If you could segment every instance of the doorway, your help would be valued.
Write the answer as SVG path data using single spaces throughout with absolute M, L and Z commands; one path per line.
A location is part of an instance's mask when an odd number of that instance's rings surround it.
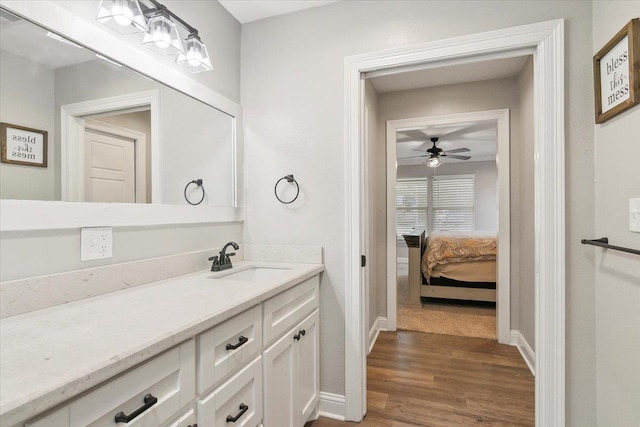
M 148 111 L 101 116 L 96 119 L 85 119 L 84 150 L 84 202 L 135 203 L 146 203 L 150 198 L 150 188 L 147 184 L 147 136 L 150 132 L 150 115 Z M 112 124 L 115 122 L 134 123 L 147 132 L 142 132 Z
M 440 130 L 461 128 L 476 129 L 488 126 L 496 127 L 496 152 L 494 156 L 497 172 L 497 198 L 495 202 L 497 219 L 496 224 L 498 253 L 496 263 L 498 267 L 496 274 L 496 335 L 499 343 L 506 344 L 510 343 L 510 297 L 510 164 L 509 160 L 510 144 L 509 109 L 493 110 L 394 120 L 387 121 L 386 145 L 387 159 L 387 222 L 386 226 L 387 232 L 387 329 L 396 331 L 397 321 L 397 290 L 396 286 L 397 269 L 396 222 L 397 140 L 398 131 L 404 129 L 419 129 L 427 127 L 436 128 Z M 417 284 L 411 283 L 408 288 L 415 288 Z M 419 296 L 421 289 L 416 289 Z
M 79 166 L 85 164 L 85 130 L 90 120 L 111 121 L 110 117 L 125 116 L 148 112 L 148 122 L 144 127 L 150 135 L 143 144 L 136 144 L 135 181 L 145 185 L 137 185 L 135 191 L 135 200 L 147 203 L 160 203 L 160 164 L 159 135 L 159 91 L 153 90 L 106 98 L 96 99 L 61 106 L 61 164 L 62 201 L 85 201 L 85 169 Z M 142 136 L 137 132 L 130 132 L 117 124 L 130 123 L 130 119 L 126 120 L 100 124 L 102 131 L 111 133 L 115 130 L 125 133 L 127 138 L 142 141 Z
M 362 192 L 362 108 L 364 97 L 363 73 L 375 70 L 385 70 L 392 73 L 404 66 L 430 66 L 533 54 L 534 58 L 534 121 L 535 135 L 534 142 L 535 260 L 536 270 L 535 275 L 536 411 L 536 421 L 542 425 L 564 426 L 565 387 L 564 383 L 565 343 L 564 319 L 565 313 L 564 291 L 565 287 L 564 266 L 565 262 L 564 229 L 564 51 L 563 20 L 552 21 L 461 37 L 393 50 L 349 57 L 345 62 L 346 104 L 345 113 L 347 201 L 346 207 L 345 314 L 345 419 L 359 422 L 366 412 L 366 342 L 367 336 L 360 260 L 362 252 L 362 208 L 368 206 Z

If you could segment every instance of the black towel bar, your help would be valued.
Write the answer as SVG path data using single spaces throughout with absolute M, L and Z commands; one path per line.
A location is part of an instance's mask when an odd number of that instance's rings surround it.
M 603 237 L 598 239 L 581 239 L 581 243 L 615 250 L 633 254 L 640 255 L 640 250 L 622 247 L 620 246 L 610 245 L 607 237 Z

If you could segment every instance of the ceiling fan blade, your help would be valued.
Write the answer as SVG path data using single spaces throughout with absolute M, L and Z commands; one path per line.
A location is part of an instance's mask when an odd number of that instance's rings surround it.
M 496 125 L 490 122 L 486 122 L 484 123 L 480 123 L 465 127 L 461 128 L 443 135 L 443 140 L 450 140 L 454 138 L 462 137 L 467 134 L 487 129 Z
M 469 156 L 451 155 L 444 154 L 443 156 L 454 159 L 464 160 L 468 160 L 472 158 Z
M 456 148 L 458 149 L 446 150 L 446 154 L 453 153 L 467 152 L 471 151 L 470 149 L 466 148 Z
M 401 131 L 397 132 L 397 142 L 418 141 L 424 141 L 428 140 L 428 136 L 423 132 L 419 130 L 409 130 L 405 131 Z
M 428 155 L 411 156 L 409 157 L 397 158 L 397 160 L 409 159 L 414 158 L 426 157 L 430 157 L 430 155 L 426 154 Z

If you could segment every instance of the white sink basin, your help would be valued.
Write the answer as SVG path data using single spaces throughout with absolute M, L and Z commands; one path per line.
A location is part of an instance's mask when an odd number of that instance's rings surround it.
M 286 268 L 258 267 L 250 267 L 250 268 L 214 277 L 216 279 L 230 280 L 247 281 L 257 281 L 272 278 L 281 275 L 290 270 Z

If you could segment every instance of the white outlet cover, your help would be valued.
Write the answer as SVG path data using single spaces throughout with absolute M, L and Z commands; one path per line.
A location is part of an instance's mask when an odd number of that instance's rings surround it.
M 640 198 L 629 199 L 629 227 L 631 232 L 640 232 Z
M 87 261 L 99 259 L 111 258 L 113 255 L 113 248 L 112 227 L 92 227 L 90 228 L 81 228 L 81 261 Z

